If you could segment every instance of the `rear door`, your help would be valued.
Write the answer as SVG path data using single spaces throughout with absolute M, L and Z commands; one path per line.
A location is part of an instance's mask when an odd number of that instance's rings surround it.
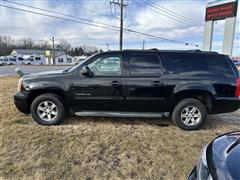
M 162 64 L 161 57 L 157 53 L 151 52 L 125 52 L 125 63 L 127 67 L 124 92 L 125 92 L 126 103 L 126 107 L 127 107 L 129 111 L 154 112 L 164 112 L 166 109 L 165 101 L 166 87 L 165 88 L 166 82 L 166 78 Z

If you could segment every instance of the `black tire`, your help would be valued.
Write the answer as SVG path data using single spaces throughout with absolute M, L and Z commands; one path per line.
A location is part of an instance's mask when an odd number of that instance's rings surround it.
M 204 104 L 198 100 L 192 98 L 188 98 L 181 101 L 176 105 L 172 113 L 172 120 L 177 126 L 183 130 L 187 130 L 191 131 L 192 130 L 196 130 L 200 129 L 206 120 L 208 115 L 207 110 Z M 197 112 L 196 116 L 199 116 L 199 112 L 200 113 L 200 117 L 197 117 L 197 121 L 188 120 L 188 115 L 185 115 L 184 112 L 189 113 L 185 110 L 188 109 L 188 111 L 190 107 L 190 110 L 193 106 L 194 107 L 198 110 L 194 111 Z M 186 116 L 187 116 L 185 120 L 183 119 L 186 117 L 181 117 L 181 115 Z M 193 124 L 191 124 L 188 123 L 192 123 Z M 191 117 L 191 114 L 190 115 Z
M 59 124 L 64 120 L 66 112 L 66 110 L 63 104 L 63 103 L 57 95 L 49 93 L 45 94 L 43 94 L 39 96 L 34 99 L 31 105 L 30 111 L 33 118 L 38 124 L 45 125 L 55 125 Z M 57 113 L 56 117 L 52 120 L 49 121 L 45 120 L 41 117 L 40 117 L 38 109 L 39 105 L 45 101 L 47 101 L 53 103 L 57 108 Z

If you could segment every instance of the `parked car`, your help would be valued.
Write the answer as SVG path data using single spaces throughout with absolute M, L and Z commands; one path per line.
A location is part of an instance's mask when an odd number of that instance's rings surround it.
M 234 63 L 237 67 L 240 66 L 240 60 L 233 60 Z
M 1 57 L 0 60 L 0 66 L 8 65 L 7 64 L 7 58 L 3 57 Z
M 13 57 L 9 57 L 7 63 L 7 65 L 17 65 L 17 59 Z
M 45 57 L 44 56 L 40 56 L 39 54 L 39 56 L 33 55 L 31 56 L 30 56 L 26 58 L 25 57 L 22 63 L 24 65 L 41 65 L 45 64 Z
M 236 132 L 233 132 L 222 135 L 213 140 L 211 143 L 204 147 L 199 159 L 197 165 L 192 171 L 188 179 L 189 180 L 210 180 L 214 179 L 219 180 L 239 180 L 240 178 L 240 131 Z
M 170 114 L 173 121 L 178 127 L 184 130 L 195 130 L 200 128 L 207 119 L 208 114 L 226 113 L 238 110 L 240 107 L 240 79 L 238 70 L 230 58 L 224 55 L 209 52 L 193 51 L 171 51 L 149 50 L 125 50 L 123 51 L 114 51 L 99 53 L 89 58 L 84 62 L 80 64 L 63 71 L 56 71 L 26 75 L 21 78 L 18 83 L 17 93 L 14 97 L 16 106 L 20 111 L 31 115 L 36 122 L 43 125 L 53 125 L 61 123 L 64 119 L 66 112 L 70 112 L 80 116 L 102 116 L 147 117 L 159 117 L 168 114 Z

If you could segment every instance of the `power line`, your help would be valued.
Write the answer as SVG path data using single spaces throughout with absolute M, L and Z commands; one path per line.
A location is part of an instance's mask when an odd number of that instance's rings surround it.
M 100 28 L 109 29 L 117 31 L 119 30 L 110 27 L 99 25 L 86 22 L 79 21 L 71 19 L 61 17 L 48 14 L 37 12 L 32 11 L 18 8 L 4 5 L 0 5 L 1 6 L 7 8 L 21 11 L 35 14 L 49 17 L 57 19 L 61 19 L 64 20 L 78 23 L 87 25 L 92 26 L 98 27 Z
M 117 28 L 117 26 L 115 26 L 103 23 L 102 22 L 98 22 L 91 20 L 79 17 L 71 15 L 58 12 L 47 9 L 45 9 L 37 7 L 24 4 L 11 1 L 7 0 L 3 0 L 9 3 L 18 5 L 26 7 L 28 7 L 39 10 L 52 13 L 64 16 L 78 19 L 83 21 L 95 23 L 104 25 L 105 26 L 110 26 L 114 28 Z
M 196 26 L 196 24 L 187 21 L 179 18 L 178 16 L 170 14 L 169 12 L 166 12 L 166 10 L 164 11 L 158 7 L 157 7 L 150 3 L 146 1 L 144 1 L 145 3 L 149 5 L 149 6 L 146 7 L 145 5 L 144 7 L 154 12 L 164 16 L 166 17 L 174 20 L 185 24 L 187 25 Z M 142 0 L 141 2 L 135 1 L 138 3 L 142 5 L 143 5 L 143 4 Z M 149 7 L 150 6 L 152 7 Z
M 159 7 L 159 10 L 161 10 L 171 15 L 171 14 L 175 17 L 179 18 L 194 24 L 202 26 L 203 25 L 199 23 L 194 21 L 193 20 L 179 14 L 173 11 L 158 4 L 150 0 L 147 1 L 152 4 L 156 7 Z
M 61 17 L 47 14 L 43 13 L 36 12 L 28 10 L 18 8 L 4 5 L 1 4 L 0 6 L 7 8 L 12 9 L 29 13 L 45 16 L 57 19 L 61 19 L 67 21 L 69 21 L 77 23 L 83 24 L 100 28 L 116 31 L 118 31 L 119 27 L 116 26 L 116 28 L 104 26 L 96 24 L 94 24 L 86 22 L 79 21 L 71 19 Z M 198 46 L 197 44 L 185 42 L 184 41 L 180 41 L 164 38 L 158 36 L 152 35 L 145 33 L 144 33 L 130 29 L 123 28 L 124 32 L 127 32 L 133 34 L 140 35 L 148 37 L 152 39 L 156 39 L 165 41 L 170 42 L 181 44 L 196 46 Z

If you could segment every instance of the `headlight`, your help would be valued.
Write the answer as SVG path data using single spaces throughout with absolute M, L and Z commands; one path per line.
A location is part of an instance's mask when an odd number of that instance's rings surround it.
M 198 161 L 197 168 L 197 180 L 212 180 L 212 177 L 210 173 L 207 165 L 207 161 L 206 154 L 207 146 L 205 146 L 202 151 L 202 153 Z
M 19 93 L 22 89 L 22 86 L 23 78 L 20 78 L 17 85 L 17 90 Z

